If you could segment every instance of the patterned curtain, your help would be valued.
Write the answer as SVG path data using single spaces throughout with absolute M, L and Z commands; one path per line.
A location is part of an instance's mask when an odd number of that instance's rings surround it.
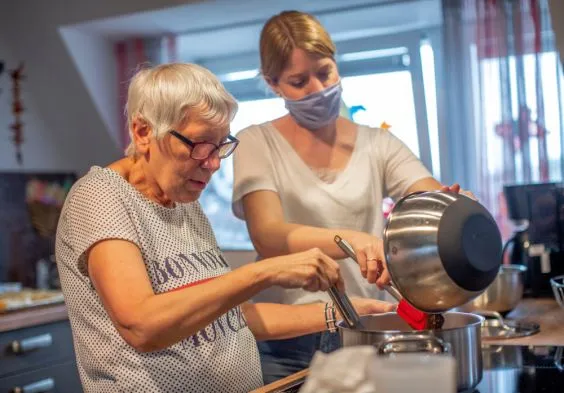
M 136 38 L 120 41 L 114 44 L 115 55 L 118 73 L 118 78 L 119 112 L 121 137 L 120 142 L 122 150 L 125 150 L 130 141 L 129 133 L 127 127 L 127 120 L 125 116 L 125 108 L 127 100 L 127 91 L 130 79 L 141 66 L 148 65 L 154 65 L 176 61 L 177 57 L 176 36 L 162 36 L 164 37 Z
M 463 144 L 450 143 L 456 148 L 469 150 L 463 154 L 465 169 L 460 171 L 482 201 L 495 216 L 505 237 L 509 236 L 512 229 L 508 222 L 502 186 L 507 184 L 561 181 L 564 165 L 564 126 L 563 89 L 564 81 L 559 57 L 556 51 L 547 0 L 443 0 L 444 32 L 446 87 L 446 101 L 455 109 L 447 113 L 448 134 L 457 133 Z

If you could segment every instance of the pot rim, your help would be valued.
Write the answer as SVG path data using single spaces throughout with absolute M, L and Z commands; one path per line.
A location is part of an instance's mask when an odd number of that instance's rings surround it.
M 339 320 L 336 324 L 339 330 L 343 330 L 347 331 L 369 333 L 376 333 L 389 334 L 393 333 L 412 334 L 416 334 L 432 332 L 448 332 L 470 327 L 481 326 L 485 319 L 483 316 L 469 312 L 447 312 L 446 314 L 450 314 L 467 316 L 471 316 L 477 319 L 475 322 L 469 323 L 463 326 L 456 327 L 444 329 L 433 330 L 427 329 L 418 331 L 418 330 L 403 331 L 395 329 L 393 330 L 378 330 L 357 328 L 353 329 L 345 326 L 343 326 L 343 320 Z M 361 320 L 365 317 L 370 316 L 399 315 L 395 312 L 384 312 L 386 313 L 368 314 L 360 316 Z

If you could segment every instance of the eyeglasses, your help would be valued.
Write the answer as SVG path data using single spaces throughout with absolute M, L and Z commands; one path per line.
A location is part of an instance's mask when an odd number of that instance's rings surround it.
M 196 160 L 207 160 L 217 149 L 219 158 L 223 159 L 231 155 L 239 143 L 238 139 L 230 135 L 227 138 L 228 140 L 217 145 L 210 142 L 194 142 L 173 129 L 169 133 L 187 145 L 192 149 L 190 157 Z

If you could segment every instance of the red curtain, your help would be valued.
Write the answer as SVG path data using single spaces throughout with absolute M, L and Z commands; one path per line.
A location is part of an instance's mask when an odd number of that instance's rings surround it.
M 120 135 L 120 147 L 124 150 L 128 145 L 130 140 L 125 112 L 129 82 L 132 77 L 139 68 L 145 65 L 150 65 L 152 66 L 164 63 L 177 61 L 176 36 L 170 35 L 161 37 L 141 38 L 134 38 L 117 42 L 114 45 L 115 56 L 118 76 L 118 83 L 117 90 L 119 107 L 118 107 L 120 123 L 119 125 Z
M 457 124 L 454 120 L 451 124 L 465 129 L 473 143 L 466 146 L 467 150 L 475 148 L 475 165 L 472 176 L 476 194 L 495 216 L 505 236 L 509 236 L 513 228 L 508 221 L 503 194 L 503 184 L 561 181 L 564 170 L 564 115 L 561 101 L 564 93 L 562 73 L 555 47 L 547 0 L 443 0 L 446 73 L 452 85 L 445 87 L 450 90 L 452 99 L 467 93 L 464 107 L 472 107 L 465 113 L 452 112 L 452 116 L 462 118 Z M 464 75 L 458 78 L 449 76 L 457 73 Z

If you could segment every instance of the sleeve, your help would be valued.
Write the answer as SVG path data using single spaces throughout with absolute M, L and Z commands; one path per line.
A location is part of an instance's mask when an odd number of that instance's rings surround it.
M 85 253 L 97 242 L 108 239 L 123 239 L 140 246 L 139 238 L 133 221 L 123 200 L 119 194 L 119 190 L 103 179 L 93 179 L 80 184 L 72 194 L 63 212 L 64 216 L 66 232 L 66 238 L 74 254 L 80 261 Z
M 398 138 L 388 130 L 380 130 L 382 143 L 378 143 L 382 151 L 380 155 L 383 159 L 384 175 L 385 195 L 390 197 L 395 200 L 399 198 L 406 193 L 410 186 L 419 180 L 433 176 L 430 172 L 410 149 Z
M 253 126 L 244 130 L 237 135 L 240 141 L 239 145 L 234 153 L 234 175 L 232 205 L 232 209 L 235 216 L 244 220 L 244 214 L 242 200 L 244 196 L 254 191 L 263 190 L 278 191 L 275 184 L 272 163 L 269 153 L 268 145 L 263 135 L 259 126 Z

